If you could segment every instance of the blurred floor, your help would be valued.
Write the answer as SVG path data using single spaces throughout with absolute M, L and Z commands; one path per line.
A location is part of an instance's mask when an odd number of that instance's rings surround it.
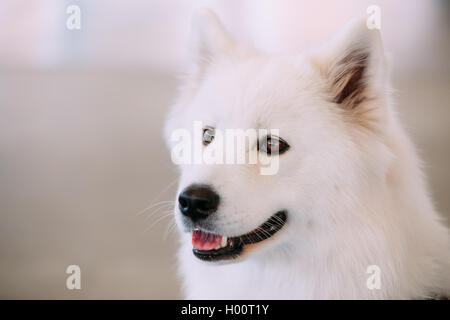
M 176 82 L 172 75 L 147 71 L 78 69 L 60 70 L 0 70 L 0 298 L 95 298 L 99 299 L 114 298 L 150 299 L 155 298 L 180 298 L 175 259 L 176 235 L 172 233 L 165 235 L 170 218 L 156 222 L 169 207 L 164 207 L 151 218 L 145 219 L 152 210 L 140 215 L 135 214 L 151 203 L 158 194 L 177 177 L 162 139 L 162 126 L 167 108 L 174 96 Z M 450 161 L 449 136 L 450 98 L 449 81 L 430 81 L 418 79 L 412 81 L 398 80 L 394 82 L 400 114 L 421 150 L 438 208 L 450 219 L 450 172 L 447 168 Z M 71 264 L 80 265 L 82 272 L 82 290 L 67 290 L 65 268 Z M 156 200 L 173 200 L 175 189 L 174 185 Z
M 154 209 L 137 216 L 165 186 L 176 178 L 167 149 L 161 138 L 162 125 L 166 108 L 173 94 L 174 80 L 169 76 L 144 71 L 68 70 L 29 71 L 1 70 L 0 119 L 0 298 L 179 298 L 174 257 L 175 232 L 165 238 L 169 218 L 164 219 L 148 230 L 154 221 L 168 211 L 168 205 L 150 219 L 144 220 Z M 82 291 L 70 291 L 65 288 L 65 268 L 71 264 L 80 265 L 82 273 Z M 157 200 L 172 200 L 176 184 Z

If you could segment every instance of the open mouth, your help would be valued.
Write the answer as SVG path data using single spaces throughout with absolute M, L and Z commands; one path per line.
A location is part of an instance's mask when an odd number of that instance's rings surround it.
M 257 243 L 265 240 L 271 237 L 285 225 L 287 218 L 286 211 L 279 211 L 260 226 L 248 233 L 237 237 L 227 237 L 200 230 L 194 230 L 192 234 L 193 254 L 199 259 L 207 261 L 213 261 L 237 258 L 242 251 L 245 245 Z

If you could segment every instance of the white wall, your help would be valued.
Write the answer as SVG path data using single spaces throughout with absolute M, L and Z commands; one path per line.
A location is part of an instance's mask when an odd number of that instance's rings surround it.
M 413 0 L 379 1 L 353 0 L 338 1 L 264 0 L 139 0 L 121 1 L 99 0 L 4 0 L 0 4 L 0 65 L 39 66 L 52 65 L 82 65 L 116 67 L 138 67 L 147 66 L 160 69 L 172 69 L 181 63 L 185 53 L 190 26 L 190 18 L 194 8 L 205 5 L 215 9 L 235 36 L 241 40 L 271 52 L 289 51 L 296 52 L 307 46 L 314 45 L 325 39 L 347 21 L 352 18 L 366 15 L 367 6 L 375 3 L 382 8 L 382 31 L 387 49 L 391 52 L 396 67 L 405 72 L 439 72 L 448 65 L 443 63 L 449 50 L 448 31 L 443 1 Z M 65 10 L 70 3 L 80 5 L 82 14 L 82 29 L 75 31 L 67 31 Z

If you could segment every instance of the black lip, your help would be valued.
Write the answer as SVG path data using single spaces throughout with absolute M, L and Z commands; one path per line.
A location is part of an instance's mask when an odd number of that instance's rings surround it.
M 193 249 L 193 254 L 198 258 L 205 261 L 210 261 L 227 260 L 237 258 L 243 249 L 243 243 L 236 241 L 225 247 L 217 250 L 209 250 L 205 251 L 203 250 Z
M 226 247 L 215 250 L 203 250 L 193 249 L 193 254 L 198 258 L 205 261 L 210 261 L 227 260 L 237 258 L 243 250 L 244 245 L 251 244 L 263 241 L 271 237 L 283 227 L 287 220 L 287 214 L 285 210 L 276 213 L 264 223 L 253 231 L 249 233 L 240 236 L 234 237 L 228 239 L 228 244 Z

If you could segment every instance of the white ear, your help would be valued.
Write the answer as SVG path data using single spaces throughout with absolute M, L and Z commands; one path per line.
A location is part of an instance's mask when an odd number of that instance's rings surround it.
M 386 81 L 386 63 L 381 41 L 380 32 L 376 29 L 368 29 L 365 19 L 359 19 L 351 22 L 322 47 L 319 51 L 313 58 L 313 64 L 317 66 L 329 83 L 329 88 L 333 101 L 346 109 L 353 109 L 357 108 L 365 102 L 385 93 Z
M 236 46 L 235 41 L 226 30 L 215 13 L 208 9 L 204 8 L 196 12 L 193 17 L 193 29 L 191 39 L 191 46 L 190 50 L 192 63 L 189 73 L 196 78 L 200 78 L 207 68 L 213 61 L 221 56 L 229 54 Z

